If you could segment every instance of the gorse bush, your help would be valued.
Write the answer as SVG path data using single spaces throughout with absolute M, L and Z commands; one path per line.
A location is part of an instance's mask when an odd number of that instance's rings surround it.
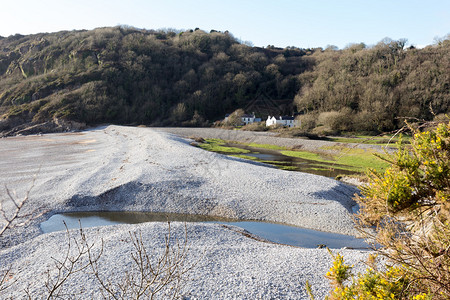
M 389 260 L 389 266 L 379 271 L 374 260 L 365 274 L 360 274 L 349 283 L 343 283 L 351 277 L 351 267 L 347 266 L 340 255 L 334 256 L 334 264 L 327 276 L 332 282 L 335 289 L 330 294 L 331 299 L 450 299 L 450 123 L 439 123 L 434 128 L 422 132 L 409 126 L 414 133 L 410 148 L 400 144 L 397 152 L 384 158 L 392 165 L 383 173 L 369 171 L 369 185 L 362 187 L 362 195 L 356 198 L 361 207 L 357 222 L 359 227 L 380 246 L 378 252 Z M 364 230 L 368 226 L 375 226 L 375 233 L 371 234 Z
M 410 281 L 403 269 L 399 267 L 388 267 L 383 271 L 378 270 L 375 255 L 370 256 L 368 260 L 368 267 L 364 274 L 357 274 L 356 278 L 352 271 L 353 266 L 345 264 L 343 257 L 340 253 L 335 255 L 330 252 L 334 260 L 332 267 L 326 276 L 331 282 L 333 289 L 330 293 L 328 299 L 332 300 L 339 299 L 397 299 L 401 298 L 407 285 Z

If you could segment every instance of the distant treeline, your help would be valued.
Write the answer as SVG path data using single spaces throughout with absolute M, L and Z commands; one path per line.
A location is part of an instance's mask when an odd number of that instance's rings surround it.
M 301 117 L 305 129 L 328 132 L 352 131 L 367 132 L 386 132 L 403 126 L 405 119 L 416 119 L 432 120 L 450 112 L 450 39 L 444 39 L 435 45 L 420 50 L 413 47 L 405 48 L 406 40 L 395 41 L 386 39 L 376 45 L 368 48 L 363 44 L 354 44 L 343 50 L 328 49 L 324 51 L 317 51 L 310 57 L 315 66 L 312 71 L 307 71 L 300 75 L 301 89 L 294 99 L 298 109 L 306 114 Z
M 301 115 L 305 129 L 320 131 L 369 131 L 374 132 L 394 129 L 403 123 L 398 117 L 411 117 L 431 119 L 436 115 L 449 112 L 450 52 L 450 40 L 442 40 L 439 44 L 422 49 L 406 48 L 404 41 L 386 40 L 375 46 L 353 45 L 343 50 L 323 49 L 276 48 L 272 46 L 264 48 L 254 47 L 241 43 L 231 33 L 212 31 L 208 33 L 197 29 L 183 32 L 174 30 L 143 30 L 125 26 L 84 31 L 71 31 L 0 38 L 0 130 L 26 122 L 39 123 L 54 119 L 71 120 L 93 124 L 101 123 L 198 126 L 210 124 L 238 108 L 244 108 L 259 98 L 277 101 L 289 99 Z

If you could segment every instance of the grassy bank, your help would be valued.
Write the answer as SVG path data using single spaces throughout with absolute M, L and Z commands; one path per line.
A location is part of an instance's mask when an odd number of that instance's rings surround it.
M 232 154 L 243 153 L 248 153 L 251 151 L 235 147 L 230 147 L 224 146 L 227 142 L 223 140 L 219 139 L 207 139 L 203 142 L 205 143 L 200 143 L 198 146 L 203 149 L 209 151 L 221 153 L 228 153 Z
M 256 148 L 272 150 L 287 150 L 287 148 L 285 147 L 274 145 L 269 144 L 265 144 L 249 143 L 250 144 L 245 144 L 245 145 Z
M 225 145 L 232 143 L 263 150 L 269 150 L 283 156 L 302 159 L 308 162 L 310 166 L 309 169 L 311 173 L 318 173 L 316 171 L 334 170 L 338 172 L 346 173 L 351 172 L 362 175 L 369 168 L 375 169 L 379 171 L 384 171 L 389 164 L 375 156 L 376 151 L 367 149 L 362 149 L 341 145 L 330 146 L 321 148 L 322 152 L 313 152 L 301 150 L 294 150 L 283 147 L 277 145 L 235 142 L 227 141 L 219 139 L 207 139 L 198 146 L 206 150 L 230 155 L 236 157 L 257 161 L 273 165 L 280 169 L 287 170 L 299 170 L 299 168 L 280 161 L 262 160 L 246 154 L 252 151 L 238 147 L 231 147 Z M 307 168 L 305 172 L 309 172 Z
M 377 145 L 397 148 L 397 144 L 400 140 L 405 144 L 410 144 L 411 136 L 402 135 L 401 139 L 399 136 L 395 137 L 389 136 L 372 136 L 356 135 L 358 136 L 344 137 L 329 137 L 326 139 L 333 142 L 344 143 L 362 144 Z
M 317 153 L 304 151 L 294 151 L 290 150 L 286 151 L 280 151 L 283 155 L 311 160 L 324 163 L 335 166 L 336 168 L 363 173 L 369 168 L 375 169 L 380 171 L 384 171 L 387 168 L 388 164 L 374 155 L 378 152 L 371 150 L 358 149 L 342 146 L 331 146 L 323 149 L 332 150 L 337 150 L 337 155 L 321 155 Z

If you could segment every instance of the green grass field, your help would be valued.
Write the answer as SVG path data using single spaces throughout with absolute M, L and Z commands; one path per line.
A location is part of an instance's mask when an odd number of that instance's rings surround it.
M 379 171 L 384 171 L 388 167 L 388 163 L 375 156 L 376 151 L 370 150 L 358 149 L 341 146 L 332 146 L 332 147 L 325 148 L 329 150 L 338 150 L 339 154 L 331 156 L 328 158 L 312 152 L 302 151 L 280 151 L 283 155 L 311 160 L 332 165 L 335 165 L 336 168 L 363 173 L 369 168 L 375 169 Z

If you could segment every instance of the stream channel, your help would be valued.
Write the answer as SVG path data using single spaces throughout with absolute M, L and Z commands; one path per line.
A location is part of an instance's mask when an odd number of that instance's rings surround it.
M 236 143 L 227 143 L 222 146 L 245 150 L 247 153 L 238 152 L 234 153 L 232 151 L 224 152 L 217 152 L 226 155 L 237 155 L 242 158 L 247 158 L 255 161 L 264 163 L 268 166 L 274 167 L 285 170 L 294 171 L 298 171 L 333 178 L 337 177 L 339 175 L 349 175 L 356 174 L 359 172 L 350 171 L 340 168 L 338 164 L 336 164 L 325 162 L 320 162 L 292 156 L 283 155 L 280 150 L 274 150 L 249 146 Z
M 41 229 L 44 233 L 65 230 L 64 221 L 69 229 L 74 229 L 80 227 L 79 221 L 83 228 L 98 226 L 102 226 L 120 224 L 134 224 L 146 222 L 168 222 L 166 220 L 184 222 L 203 222 L 237 226 L 260 238 L 276 243 L 306 248 L 311 248 L 326 247 L 334 249 L 346 248 L 359 249 L 369 249 L 369 245 L 362 239 L 359 239 L 352 236 L 324 232 L 292 226 L 280 224 L 258 221 L 248 221 L 216 218 L 209 216 L 166 213 L 132 212 L 78 212 L 72 213 L 55 214 L 40 225 Z

